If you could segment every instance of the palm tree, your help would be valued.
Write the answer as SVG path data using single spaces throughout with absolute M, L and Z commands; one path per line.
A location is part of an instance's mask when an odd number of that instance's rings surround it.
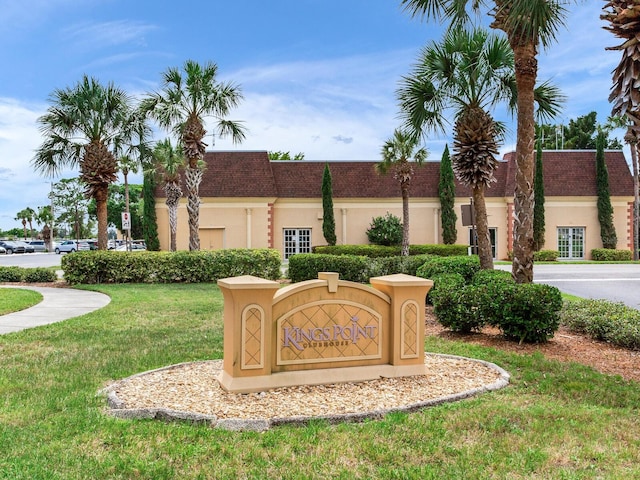
M 382 161 L 375 166 L 377 173 L 386 174 L 389 170 L 393 170 L 393 176 L 399 183 L 401 192 L 403 208 L 403 222 L 402 255 L 409 256 L 409 192 L 411 181 L 414 175 L 414 169 L 412 163 L 422 165 L 428 154 L 426 149 L 422 148 L 417 148 L 419 140 L 419 136 L 411 135 L 401 130 L 395 130 L 392 138 L 386 141 L 381 150 L 382 157 Z
M 155 169 L 161 174 L 166 196 L 166 204 L 168 208 L 169 215 L 170 237 L 170 251 L 176 251 L 177 215 L 177 211 L 182 192 L 180 184 L 180 170 L 185 164 L 185 160 L 180 147 L 174 148 L 169 138 L 157 143 L 153 152 L 153 156 L 155 160 Z
M 494 171 L 497 164 L 498 142 L 504 127 L 494 121 L 488 110 L 504 100 L 512 111 L 516 103 L 513 54 L 506 40 L 480 29 L 472 30 L 457 29 L 448 31 L 441 43 L 434 42 L 422 51 L 419 63 L 410 76 L 403 78 L 398 94 L 406 128 L 417 135 L 432 131 L 444 131 L 446 110 L 452 109 L 455 117 L 453 153 L 451 157 L 455 174 L 462 183 L 471 186 L 481 269 L 493 269 L 493 260 L 485 201 L 485 190 L 494 180 Z M 538 90 L 544 114 L 553 113 L 557 110 L 557 90 L 545 83 Z
M 467 11 L 467 5 L 477 12 L 482 10 L 494 19 L 490 27 L 504 31 L 514 55 L 515 73 L 515 82 L 517 90 L 517 112 L 516 179 L 514 205 L 515 216 L 514 229 L 514 244 L 512 274 L 518 283 L 529 283 L 533 281 L 533 255 L 534 251 L 533 230 L 533 204 L 535 124 L 534 117 L 535 93 L 538 66 L 537 55 L 539 46 L 548 47 L 554 40 L 559 27 L 563 25 L 566 10 L 563 5 L 576 2 L 565 0 L 400 0 L 405 9 L 415 16 L 430 18 L 440 18 L 451 20 L 454 26 L 469 22 L 470 17 Z
M 32 223 L 36 213 L 31 207 L 27 207 L 16 214 L 15 220 L 21 220 L 23 227 L 24 235 L 24 239 L 27 240 L 27 231 L 26 226 L 28 222 L 29 226 L 29 231 L 32 236 L 33 230 Z
M 218 66 L 214 63 L 200 64 L 192 60 L 187 60 L 184 65 L 184 77 L 178 68 L 169 68 L 163 75 L 163 88 L 161 92 L 150 94 L 141 104 L 141 110 L 157 121 L 163 128 L 172 129 L 180 140 L 181 147 L 187 161 L 185 172 L 185 181 L 188 199 L 187 206 L 189 221 L 189 250 L 200 250 L 199 231 L 199 188 L 202 178 L 202 160 L 204 156 L 206 145 L 203 141 L 206 131 L 204 127 L 204 118 L 212 115 L 215 119 L 219 136 L 231 135 L 233 142 L 239 144 L 245 137 L 245 130 L 241 123 L 225 119 L 231 108 L 237 106 L 242 98 L 240 88 L 234 84 L 218 82 L 217 78 Z
M 96 80 L 85 75 L 81 81 L 72 88 L 54 90 L 50 98 L 52 105 L 48 108 L 47 113 L 38 119 L 45 141 L 38 149 L 32 163 L 36 170 L 48 175 L 53 175 L 66 167 L 80 166 L 80 179 L 84 183 L 86 197 L 95 199 L 96 203 L 98 223 L 98 249 L 107 249 L 107 210 L 108 186 L 117 180 L 118 165 L 117 158 L 132 151 L 136 145 L 142 144 L 149 133 L 143 117 L 137 114 L 132 107 L 130 98 L 124 91 L 111 84 L 103 85 Z
M 43 239 L 47 242 L 47 247 L 50 252 L 53 251 L 53 228 L 52 230 L 53 222 L 53 216 L 51 208 L 51 205 L 46 205 L 44 206 L 39 206 L 37 214 L 35 218 L 38 225 L 42 224 L 44 225 L 42 231 Z
M 623 54 L 618 66 L 613 73 L 613 84 L 608 101 L 613 102 L 612 113 L 613 118 L 609 121 L 612 126 L 628 128 L 624 139 L 630 145 L 634 185 L 633 240 L 634 238 L 633 257 L 637 261 L 639 254 L 639 245 L 638 238 L 640 230 L 639 165 L 637 145 L 640 135 L 640 91 L 637 87 L 637 72 L 640 67 L 640 7 L 637 3 L 619 0 L 615 0 L 606 3 L 603 9 L 605 13 L 600 17 L 611 25 L 605 28 L 624 41 L 620 46 L 606 48 L 610 50 L 620 50 Z

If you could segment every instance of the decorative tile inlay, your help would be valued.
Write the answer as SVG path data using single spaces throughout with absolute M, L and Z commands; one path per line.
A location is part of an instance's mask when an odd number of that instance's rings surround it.
M 418 313 L 418 305 L 414 300 L 409 300 L 402 305 L 401 310 L 401 358 L 416 358 L 419 354 L 419 350 L 420 346 L 418 344 L 419 337 L 418 332 L 419 325 L 418 324 L 420 317 Z
M 263 368 L 264 364 L 264 313 L 261 307 L 256 305 L 249 305 L 244 309 L 242 320 L 242 369 L 250 369 Z

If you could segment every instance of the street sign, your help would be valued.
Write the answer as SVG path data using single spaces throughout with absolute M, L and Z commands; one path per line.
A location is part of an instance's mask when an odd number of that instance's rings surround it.
M 131 229 L 131 225 L 130 214 L 129 212 L 122 212 L 122 230 L 129 230 Z

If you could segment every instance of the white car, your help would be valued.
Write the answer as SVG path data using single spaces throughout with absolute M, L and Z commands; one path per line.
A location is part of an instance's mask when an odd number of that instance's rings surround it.
M 91 246 L 86 242 L 70 240 L 66 240 L 55 247 L 55 254 L 66 253 L 71 253 L 77 251 L 89 251 Z

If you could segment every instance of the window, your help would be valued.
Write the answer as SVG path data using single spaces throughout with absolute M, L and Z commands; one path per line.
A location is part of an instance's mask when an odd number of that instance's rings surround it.
M 495 259 L 496 257 L 496 248 L 497 228 L 489 228 L 489 233 L 491 245 L 492 254 L 492 258 Z M 475 235 L 475 229 L 469 229 L 469 244 L 471 248 L 471 254 L 478 254 L 478 249 L 476 240 Z
M 284 259 L 287 260 L 291 256 L 298 253 L 311 253 L 311 229 L 284 229 Z
M 559 258 L 566 259 L 584 259 L 584 249 L 585 227 L 559 227 L 557 230 L 557 239 L 559 255 Z

